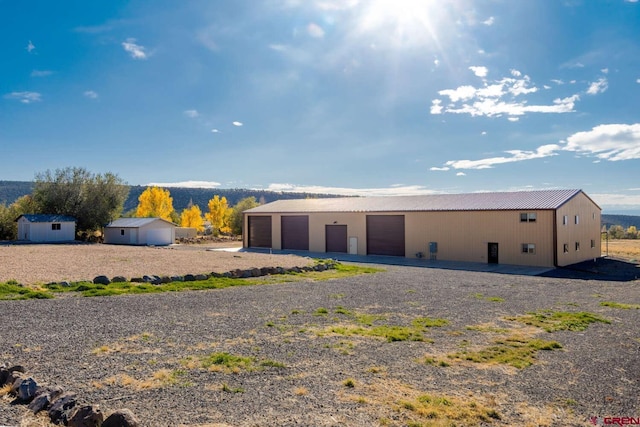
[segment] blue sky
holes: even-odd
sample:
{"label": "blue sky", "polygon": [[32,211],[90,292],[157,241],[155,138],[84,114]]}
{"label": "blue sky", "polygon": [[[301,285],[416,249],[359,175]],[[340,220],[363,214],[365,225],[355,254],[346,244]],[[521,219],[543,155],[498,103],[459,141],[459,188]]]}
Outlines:
{"label": "blue sky", "polygon": [[419,194],[581,188],[609,213],[640,214],[640,3],[636,0],[485,0],[280,0],[28,1],[0,0],[0,180],[32,180],[37,172],[78,165],[96,173],[114,172],[130,184],[192,185],[215,188],[249,188],[370,195]]}

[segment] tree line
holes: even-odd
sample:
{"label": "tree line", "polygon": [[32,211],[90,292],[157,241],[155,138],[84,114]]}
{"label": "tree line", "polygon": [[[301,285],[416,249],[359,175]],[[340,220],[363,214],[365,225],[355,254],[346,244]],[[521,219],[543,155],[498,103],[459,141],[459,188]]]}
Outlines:
{"label": "tree line", "polygon": [[198,206],[192,204],[179,213],[174,210],[169,191],[156,187],[150,187],[144,190],[138,199],[138,207],[124,215],[124,205],[129,195],[130,187],[118,176],[110,172],[103,174],[94,174],[83,168],[75,167],[68,167],[52,171],[48,170],[35,175],[32,193],[20,197],[10,204],[0,202],[0,240],[11,240],[17,237],[17,225],[15,221],[22,214],[46,214],[67,215],[75,218],[78,234],[87,236],[101,231],[106,224],[122,216],[149,217],[160,217],[182,226],[191,227],[203,232],[205,220],[210,222],[213,233],[242,234],[242,211],[259,205],[254,196],[240,200],[234,207],[229,206],[225,197],[214,196],[209,202],[204,216]]}
{"label": "tree line", "polygon": [[603,229],[603,239],[640,239],[640,233],[636,226],[632,225],[626,228],[620,225],[611,225],[607,230],[605,226]]}

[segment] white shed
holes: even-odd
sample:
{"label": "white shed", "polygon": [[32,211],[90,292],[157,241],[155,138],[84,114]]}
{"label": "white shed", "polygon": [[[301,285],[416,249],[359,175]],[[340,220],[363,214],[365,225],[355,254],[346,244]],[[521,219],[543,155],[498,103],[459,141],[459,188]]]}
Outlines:
{"label": "white shed", "polygon": [[172,245],[175,241],[175,234],[176,224],[160,218],[120,218],[108,224],[104,230],[104,244],[111,244],[142,245],[161,246]]}
{"label": "white shed", "polygon": [[76,224],[76,219],[72,217],[63,215],[43,214],[24,214],[16,219],[18,230],[17,240],[23,241],[40,242],[46,243],[49,242],[65,242],[75,240]]}

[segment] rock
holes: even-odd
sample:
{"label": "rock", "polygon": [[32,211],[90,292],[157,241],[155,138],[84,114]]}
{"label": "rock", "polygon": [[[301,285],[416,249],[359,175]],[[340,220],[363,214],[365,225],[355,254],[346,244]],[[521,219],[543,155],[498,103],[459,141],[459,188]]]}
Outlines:
{"label": "rock", "polygon": [[136,427],[140,424],[131,411],[127,409],[122,409],[113,413],[103,421],[102,427]]}
{"label": "rock", "polygon": [[172,282],[182,282],[184,281],[184,277],[180,276],[171,276],[170,278]]}
{"label": "rock", "polygon": [[69,418],[70,412],[77,404],[77,400],[75,394],[69,393],[63,393],[52,403],[48,411],[49,417],[54,424],[59,424],[61,423],[65,425],[67,424]]}
{"label": "rock", "polygon": [[196,280],[194,275],[192,274],[188,274],[184,275],[184,281],[187,282],[195,281]]}
{"label": "rock", "polygon": [[108,285],[112,282],[111,281],[107,276],[101,275],[102,276],[98,276],[93,279],[93,283],[96,284]]}
{"label": "rock", "polygon": [[36,395],[37,385],[36,381],[30,377],[21,381],[17,391],[17,397],[21,402],[28,403],[32,401]]}
{"label": "rock", "polygon": [[6,369],[8,370],[6,371],[13,372],[17,372],[26,373],[26,368],[21,365],[15,365]]}
{"label": "rock", "polygon": [[173,281],[171,277],[167,276],[162,276],[160,279],[160,283],[164,284],[171,283]]}
{"label": "rock", "polygon": [[0,368],[0,386],[2,386],[5,384],[9,374],[9,371],[3,366],[1,367]]}
{"label": "rock", "polygon": [[23,373],[15,371],[9,374],[6,384],[11,385],[9,393],[15,395],[17,395],[18,390],[22,381],[26,379],[26,377]]}
{"label": "rock", "polygon": [[120,283],[127,282],[127,278],[123,276],[116,276],[111,279],[113,283]]}
{"label": "rock", "polygon": [[63,393],[63,389],[59,387],[49,388],[41,387],[36,391],[36,395],[35,397],[28,406],[29,411],[30,410],[35,414],[39,412],[48,408],[51,403]]}
{"label": "rock", "polygon": [[100,427],[104,421],[104,417],[101,411],[97,406],[89,405],[84,405],[86,406],[79,407],[68,420],[67,426],[72,427]]}
{"label": "rock", "polygon": [[260,277],[261,275],[261,270],[258,268],[254,268],[250,270],[250,273],[252,277]]}
{"label": "rock", "polygon": [[130,282],[135,283],[143,283],[145,282],[144,278],[138,277],[133,277],[135,278],[131,278]]}
{"label": "rock", "polygon": [[194,276],[196,281],[204,281],[208,280],[209,277],[207,275],[203,274],[198,274]]}

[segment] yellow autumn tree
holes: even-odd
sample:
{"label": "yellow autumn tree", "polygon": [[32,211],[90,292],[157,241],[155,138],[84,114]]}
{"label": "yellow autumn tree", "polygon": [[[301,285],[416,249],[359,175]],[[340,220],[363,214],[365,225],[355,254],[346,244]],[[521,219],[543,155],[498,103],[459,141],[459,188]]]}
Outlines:
{"label": "yellow autumn tree", "polygon": [[214,235],[224,232],[229,228],[228,224],[230,208],[229,208],[226,197],[221,198],[216,194],[208,203],[209,212],[205,216],[210,223],[213,230]]}
{"label": "yellow autumn tree", "polygon": [[181,227],[188,227],[195,228],[199,232],[204,232],[204,220],[200,208],[196,205],[192,205],[192,206],[183,210],[180,217],[180,223]]}
{"label": "yellow autumn tree", "polygon": [[138,199],[139,203],[137,207],[135,217],[158,217],[172,222],[172,214],[174,210],[172,203],[173,201],[169,191],[158,187],[148,187],[143,192]]}

